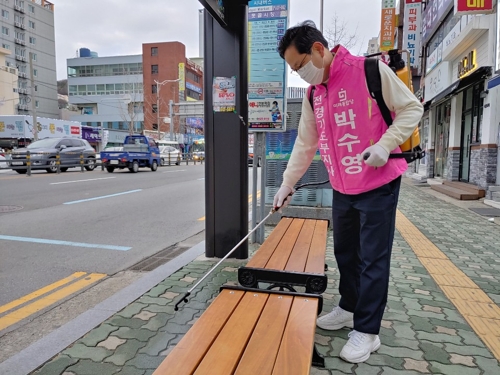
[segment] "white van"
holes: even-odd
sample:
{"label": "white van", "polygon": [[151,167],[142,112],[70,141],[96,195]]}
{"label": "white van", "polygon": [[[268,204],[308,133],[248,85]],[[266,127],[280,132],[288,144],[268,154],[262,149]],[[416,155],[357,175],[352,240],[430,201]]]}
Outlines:
{"label": "white van", "polygon": [[175,141],[161,140],[160,141],[156,141],[159,146],[159,148],[162,148],[164,146],[171,146],[175,148],[176,150],[181,151],[181,149],[179,143]]}

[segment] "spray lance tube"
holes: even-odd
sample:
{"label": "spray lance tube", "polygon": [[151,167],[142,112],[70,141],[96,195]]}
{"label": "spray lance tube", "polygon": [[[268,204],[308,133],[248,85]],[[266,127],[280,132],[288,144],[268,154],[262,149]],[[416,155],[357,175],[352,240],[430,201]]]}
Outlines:
{"label": "spray lance tube", "polygon": [[[214,270],[236,250],[242,244],[247,240],[250,235],[254,232],[273,214],[281,209],[281,207],[273,207],[267,216],[262,219],[248,234],[215,265],[192,287],[188,290],[174,306],[174,311],[179,311],[179,305],[183,302],[188,304],[188,298],[192,293]],[[310,186],[316,186],[328,183],[330,181],[328,180],[320,182],[314,183],[307,183],[299,186],[294,190],[296,191],[302,188]],[[293,192],[288,195],[293,196]]]}

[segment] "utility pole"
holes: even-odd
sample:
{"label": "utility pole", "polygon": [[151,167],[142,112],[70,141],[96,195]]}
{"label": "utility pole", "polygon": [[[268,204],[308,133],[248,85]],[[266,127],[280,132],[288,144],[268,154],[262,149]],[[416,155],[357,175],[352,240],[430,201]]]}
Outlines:
{"label": "utility pole", "polygon": [[170,126],[170,141],[174,140],[173,139],[173,120],[174,122],[173,113],[173,100],[170,100],[169,103],[169,108]]}
{"label": "utility pole", "polygon": [[[157,96],[157,116],[158,136],[158,140],[160,140],[161,133],[160,132],[160,89],[161,85],[168,83],[178,82],[180,79],[176,79],[174,80],[165,80],[161,82],[154,80],[155,83],[157,88],[156,94]],[[170,111],[170,115],[171,117],[172,110],[171,108]],[[172,124],[171,127],[172,129]]]}
{"label": "utility pole", "polygon": [[33,124],[34,134],[33,132],[34,140],[37,141],[38,139],[38,134],[37,119],[36,108],[35,87],[34,77],[33,58],[33,53],[29,51],[30,69],[31,91],[32,108]]}
{"label": "utility pole", "polygon": [[323,26],[324,4],[324,0],[320,0],[320,30],[322,34],[323,32]]}

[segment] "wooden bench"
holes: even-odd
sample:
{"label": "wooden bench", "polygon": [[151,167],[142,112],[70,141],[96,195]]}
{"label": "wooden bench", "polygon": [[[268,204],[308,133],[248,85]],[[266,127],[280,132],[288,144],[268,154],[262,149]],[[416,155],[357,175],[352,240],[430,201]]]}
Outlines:
{"label": "wooden bench", "polygon": [[257,288],[261,282],[269,284],[269,289],[279,288],[281,290],[295,291],[296,286],[305,287],[305,293],[321,294],[327,289],[327,283],[325,259],[328,227],[328,221],[323,220],[292,218],[282,218],[276,227],[252,257],[245,267],[240,267],[238,271],[238,282],[244,287]]}
{"label": "wooden bench", "polygon": [[323,360],[316,352],[314,342],[316,319],[322,307],[322,297],[317,295],[308,295],[295,293],[255,290],[240,290],[236,287],[223,289],[208,308],[189,330],[154,373],[154,375],[273,375],[306,375],[310,373],[312,357],[314,365],[324,365]]}
{"label": "wooden bench", "polygon": [[[323,220],[283,218],[245,267],[240,267],[238,277],[241,287],[223,286],[221,292],[175,347],[154,373],[154,375],[227,375],[308,375],[312,365],[324,368],[324,359],[318,354],[314,342],[316,320],[322,309],[323,300],[320,294],[326,289],[325,259],[328,222]],[[296,286],[305,287],[306,293],[297,293]],[[258,289],[260,283],[270,284],[267,289]]]}

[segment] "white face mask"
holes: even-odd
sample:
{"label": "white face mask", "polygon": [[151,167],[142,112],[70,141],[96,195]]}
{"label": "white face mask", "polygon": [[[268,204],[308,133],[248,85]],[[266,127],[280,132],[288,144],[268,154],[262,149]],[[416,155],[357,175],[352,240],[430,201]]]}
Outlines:
{"label": "white face mask", "polygon": [[324,72],[324,66],[321,68],[317,68],[313,63],[311,59],[308,63],[297,71],[299,75],[303,80],[312,85],[318,85],[323,82]]}

